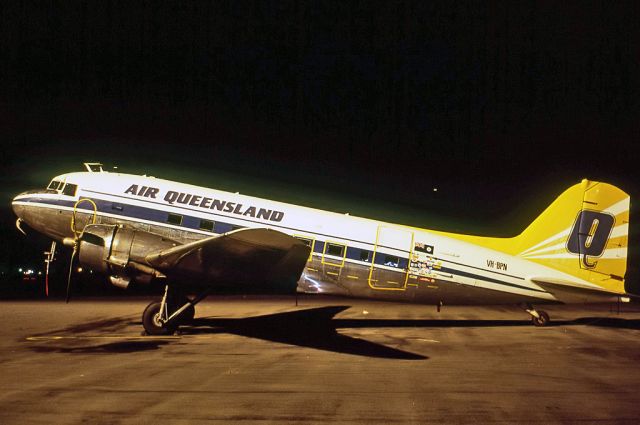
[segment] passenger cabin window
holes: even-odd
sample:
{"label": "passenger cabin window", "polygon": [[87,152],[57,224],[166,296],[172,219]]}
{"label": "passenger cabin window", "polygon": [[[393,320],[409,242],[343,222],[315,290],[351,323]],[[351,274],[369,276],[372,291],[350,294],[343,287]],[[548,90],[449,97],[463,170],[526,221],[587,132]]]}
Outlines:
{"label": "passenger cabin window", "polygon": [[71,196],[75,196],[77,189],[77,185],[68,183],[64,186],[64,188],[62,192],[64,195]]}
{"label": "passenger cabin window", "polygon": [[312,247],[312,239],[301,237],[296,236],[295,238],[297,239],[306,245],[306,246],[311,247]]}
{"label": "passenger cabin window", "polygon": [[231,231],[232,231],[244,228],[243,226],[236,225],[232,225]]}
{"label": "passenger cabin window", "polygon": [[175,225],[181,225],[183,217],[181,215],[177,214],[170,213],[168,214],[167,223]]}
{"label": "passenger cabin window", "polygon": [[214,226],[214,222],[210,220],[201,219],[200,222],[199,228],[202,230],[210,231],[213,232]]}
{"label": "passenger cabin window", "polygon": [[360,253],[359,260],[365,262],[370,262],[371,260],[371,256],[372,252],[367,250],[361,250]]}
{"label": "passenger cabin window", "polygon": [[293,236],[298,240],[303,243],[310,248],[310,251],[308,261],[312,261],[313,256],[313,252],[315,244],[315,239],[299,236]]}
{"label": "passenger cabin window", "polygon": [[329,255],[341,257],[344,257],[344,254],[345,246],[343,245],[334,244],[330,243],[326,243],[325,255]]}
{"label": "passenger cabin window", "polygon": [[399,262],[399,258],[396,256],[389,255],[385,255],[384,264],[385,266],[398,267]]}

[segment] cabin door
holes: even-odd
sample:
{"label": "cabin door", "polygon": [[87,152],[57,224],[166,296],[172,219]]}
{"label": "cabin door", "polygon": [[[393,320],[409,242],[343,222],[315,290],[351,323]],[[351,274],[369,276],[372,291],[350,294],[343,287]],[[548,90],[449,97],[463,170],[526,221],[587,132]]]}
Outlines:
{"label": "cabin door", "polygon": [[374,251],[369,274],[368,283],[371,288],[381,290],[406,290],[408,271],[408,259],[411,258],[411,253],[413,245],[413,233],[409,230],[380,225],[377,230],[376,243],[374,247]]}

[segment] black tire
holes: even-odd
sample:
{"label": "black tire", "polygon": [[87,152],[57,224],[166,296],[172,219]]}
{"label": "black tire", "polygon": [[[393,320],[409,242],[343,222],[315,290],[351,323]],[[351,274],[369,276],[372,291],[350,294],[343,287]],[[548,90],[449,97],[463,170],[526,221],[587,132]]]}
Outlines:
{"label": "black tire", "polygon": [[158,320],[158,316],[160,312],[161,306],[161,302],[151,302],[145,309],[143,313],[142,318],[143,326],[148,335],[169,335],[173,333],[176,328],[170,325],[165,325],[161,324]]}
{"label": "black tire", "polygon": [[548,325],[550,321],[550,318],[548,314],[544,311],[539,311],[537,312],[539,316],[540,317],[532,317],[532,321],[535,326],[539,327],[543,327]]}

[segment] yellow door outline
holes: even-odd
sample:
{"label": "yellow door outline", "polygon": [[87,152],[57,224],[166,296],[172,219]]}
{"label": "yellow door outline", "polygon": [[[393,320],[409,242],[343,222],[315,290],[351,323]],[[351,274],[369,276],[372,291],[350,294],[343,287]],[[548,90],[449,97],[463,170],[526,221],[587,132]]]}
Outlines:
{"label": "yellow door outline", "polygon": [[[377,230],[375,243],[368,278],[368,284],[370,288],[377,290],[402,291],[406,291],[409,274],[409,263],[411,260],[414,250],[414,234],[411,230],[405,229],[399,229],[395,227],[379,225]],[[411,235],[411,240],[409,250],[408,248],[409,254],[407,267],[404,271],[403,286],[397,288],[376,286],[377,279],[372,279],[374,271],[376,268],[375,261],[379,244],[381,229],[391,229],[395,231],[404,232]],[[383,256],[388,254],[379,253]]]}

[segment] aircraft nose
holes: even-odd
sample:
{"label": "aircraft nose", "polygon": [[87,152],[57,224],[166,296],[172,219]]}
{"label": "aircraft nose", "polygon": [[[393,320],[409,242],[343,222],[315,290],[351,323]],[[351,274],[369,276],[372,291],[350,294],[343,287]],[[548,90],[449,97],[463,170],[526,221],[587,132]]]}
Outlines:
{"label": "aircraft nose", "polygon": [[17,217],[22,220],[26,220],[30,217],[26,217],[29,215],[29,209],[25,202],[29,196],[24,196],[27,195],[33,194],[34,191],[25,191],[15,196],[12,201],[12,209]]}
{"label": "aircraft nose", "polygon": [[18,230],[22,233],[26,235],[26,234],[21,225],[25,218],[26,214],[26,207],[19,203],[19,199],[20,195],[13,198],[12,204],[12,208],[14,212],[18,218],[16,221],[16,226]]}
{"label": "aircraft nose", "polygon": [[18,202],[22,194],[18,194],[12,201],[12,208],[15,214],[18,218],[23,219],[24,217],[24,212],[25,208],[22,204],[21,206]]}

